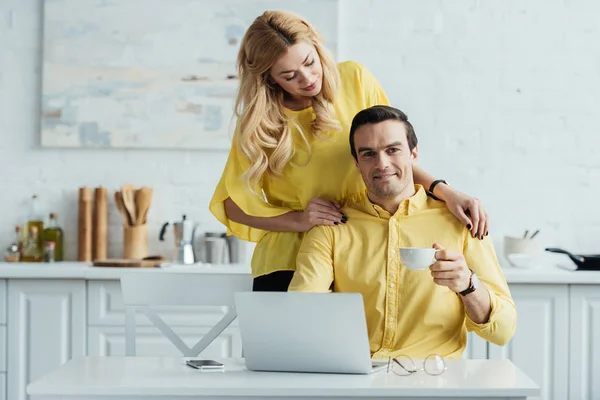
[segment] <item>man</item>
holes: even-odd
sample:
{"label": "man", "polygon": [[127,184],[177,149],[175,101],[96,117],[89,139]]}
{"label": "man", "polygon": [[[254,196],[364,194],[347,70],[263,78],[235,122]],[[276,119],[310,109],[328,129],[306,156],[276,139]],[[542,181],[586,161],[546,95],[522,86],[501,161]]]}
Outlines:
{"label": "man", "polygon": [[[473,238],[463,224],[451,214],[442,202],[428,196],[423,187],[413,183],[412,168],[418,156],[417,137],[404,112],[388,106],[374,106],[358,113],[353,120],[350,133],[351,153],[366,185],[366,191],[350,199],[342,210],[348,218],[346,223],[335,226],[317,226],[308,232],[302,243],[297,260],[297,269],[289,287],[289,291],[328,292],[361,292],[364,301],[371,352],[376,359],[401,355],[422,358],[434,353],[449,358],[460,358],[465,347],[467,331],[474,331],[482,338],[498,345],[505,345],[514,334],[517,313],[490,239],[486,236],[483,240]],[[428,269],[420,271],[408,270],[401,262],[398,249],[402,247],[432,247],[436,247],[435,262]]]}

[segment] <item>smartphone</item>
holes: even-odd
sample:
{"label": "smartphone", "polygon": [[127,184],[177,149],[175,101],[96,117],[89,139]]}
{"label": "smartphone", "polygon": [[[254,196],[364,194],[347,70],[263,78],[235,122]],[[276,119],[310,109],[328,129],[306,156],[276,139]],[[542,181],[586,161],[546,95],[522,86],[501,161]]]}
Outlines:
{"label": "smartphone", "polygon": [[196,369],[205,370],[217,370],[224,369],[225,365],[216,361],[212,360],[195,360],[191,359],[193,360],[187,360],[186,363],[189,366]]}

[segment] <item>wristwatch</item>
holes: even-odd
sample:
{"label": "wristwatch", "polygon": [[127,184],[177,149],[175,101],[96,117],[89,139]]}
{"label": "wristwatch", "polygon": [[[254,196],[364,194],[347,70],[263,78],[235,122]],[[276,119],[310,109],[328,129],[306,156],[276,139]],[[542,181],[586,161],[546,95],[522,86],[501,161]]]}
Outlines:
{"label": "wristwatch", "polygon": [[437,179],[439,180],[435,180],[430,186],[428,190],[429,195],[436,200],[441,200],[433,194],[433,193],[435,186],[439,184],[439,183],[443,183],[447,185],[449,184],[444,180],[442,179]]}
{"label": "wristwatch", "polygon": [[470,278],[469,287],[466,289],[458,293],[462,296],[465,296],[475,291],[479,285],[479,280],[476,274],[476,273],[471,270],[471,274]]}

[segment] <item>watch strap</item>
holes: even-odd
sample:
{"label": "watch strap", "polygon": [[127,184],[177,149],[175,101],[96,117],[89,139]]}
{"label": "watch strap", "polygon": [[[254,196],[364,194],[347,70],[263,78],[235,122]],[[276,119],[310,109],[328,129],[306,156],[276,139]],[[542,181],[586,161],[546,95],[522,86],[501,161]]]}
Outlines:
{"label": "watch strap", "polygon": [[469,287],[466,289],[458,293],[462,296],[468,295],[469,294],[475,291],[476,289],[475,285],[473,283],[473,271],[471,271],[471,274],[469,280]]}
{"label": "watch strap", "polygon": [[462,296],[465,296],[475,291],[477,289],[471,284],[468,288],[461,292],[458,293]]}

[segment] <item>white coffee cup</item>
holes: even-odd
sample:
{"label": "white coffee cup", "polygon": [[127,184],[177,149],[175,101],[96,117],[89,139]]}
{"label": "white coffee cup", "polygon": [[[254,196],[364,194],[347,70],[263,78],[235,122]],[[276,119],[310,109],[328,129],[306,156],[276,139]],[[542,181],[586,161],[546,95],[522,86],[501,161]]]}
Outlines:
{"label": "white coffee cup", "polygon": [[400,256],[402,264],[409,270],[424,270],[426,269],[435,262],[435,254],[437,250],[433,248],[400,248]]}

